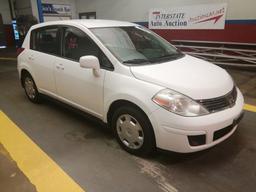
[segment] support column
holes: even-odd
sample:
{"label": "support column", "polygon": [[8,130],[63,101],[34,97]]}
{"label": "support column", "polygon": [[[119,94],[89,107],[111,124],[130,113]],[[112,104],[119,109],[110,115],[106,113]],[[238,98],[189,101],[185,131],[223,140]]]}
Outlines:
{"label": "support column", "polygon": [[38,10],[39,21],[40,23],[44,22],[43,13],[42,7],[42,3],[41,0],[37,0],[37,4]]}

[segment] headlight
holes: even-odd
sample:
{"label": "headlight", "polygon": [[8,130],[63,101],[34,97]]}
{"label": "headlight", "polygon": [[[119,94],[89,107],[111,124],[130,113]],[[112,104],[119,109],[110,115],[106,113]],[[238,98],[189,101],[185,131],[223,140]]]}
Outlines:
{"label": "headlight", "polygon": [[186,96],[176,92],[168,89],[164,89],[156,94],[152,99],[155,103],[169,111],[183,116],[199,116],[204,115],[209,113],[205,108],[195,101],[190,98]]}

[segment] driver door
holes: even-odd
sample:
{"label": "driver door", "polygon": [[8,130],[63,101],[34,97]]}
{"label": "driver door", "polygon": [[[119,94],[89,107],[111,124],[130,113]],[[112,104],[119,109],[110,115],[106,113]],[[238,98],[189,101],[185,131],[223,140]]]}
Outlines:
{"label": "driver door", "polygon": [[65,101],[79,108],[99,117],[102,117],[103,109],[103,91],[105,71],[104,69],[100,69],[100,76],[98,77],[95,76],[92,69],[81,68],[79,62],[79,57],[87,55],[94,55],[100,59],[101,51],[93,40],[92,40],[81,30],[77,28],[69,26],[71,27],[63,27],[62,34],[62,58],[58,57],[56,61],[55,72],[57,94]]}

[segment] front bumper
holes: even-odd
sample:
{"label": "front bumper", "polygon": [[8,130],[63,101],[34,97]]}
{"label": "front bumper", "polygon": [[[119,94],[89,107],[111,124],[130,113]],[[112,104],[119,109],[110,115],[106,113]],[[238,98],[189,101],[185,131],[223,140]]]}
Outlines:
{"label": "front bumper", "polygon": [[[237,97],[236,104],[231,108],[225,109],[225,110],[203,116],[195,117],[186,117],[177,115],[173,113],[169,112],[162,108],[160,108],[152,113],[149,117],[153,126],[155,134],[157,147],[162,149],[167,150],[178,152],[185,153],[193,152],[203,150],[211,147],[223,141],[233,134],[237,128],[238,124],[236,121],[241,115],[243,110],[244,100],[241,92],[237,88]],[[203,134],[205,137],[205,141],[200,140],[200,145],[194,145],[189,138],[196,138],[196,136],[202,136]],[[228,128],[230,129],[225,131],[224,128]]]}

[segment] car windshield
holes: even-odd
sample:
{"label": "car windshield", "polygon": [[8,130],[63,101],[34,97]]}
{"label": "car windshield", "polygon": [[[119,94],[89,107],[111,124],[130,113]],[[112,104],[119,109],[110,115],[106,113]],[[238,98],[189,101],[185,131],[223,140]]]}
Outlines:
{"label": "car windshield", "polygon": [[183,56],[183,54],[168,42],[157,35],[151,31],[143,27],[139,26],[131,26],[127,27],[116,27],[94,28],[90,29],[100,40],[114,55],[119,61],[125,64],[136,65],[142,65],[156,63],[164,62],[172,60],[177,59]]}

